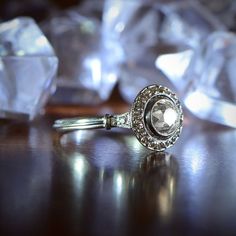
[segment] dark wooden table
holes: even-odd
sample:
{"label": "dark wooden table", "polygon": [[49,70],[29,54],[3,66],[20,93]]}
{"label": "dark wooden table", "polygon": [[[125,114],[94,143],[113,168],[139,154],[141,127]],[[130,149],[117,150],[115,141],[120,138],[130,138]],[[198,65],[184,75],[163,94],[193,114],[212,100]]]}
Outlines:
{"label": "dark wooden table", "polygon": [[125,111],[128,107],[122,103],[118,104],[112,102],[96,108],[83,108],[72,106],[48,106],[46,115],[29,124],[21,121],[1,121],[0,131],[0,235],[103,235],[201,235],[236,235],[236,130],[199,121],[187,115],[181,137],[174,147],[170,149],[165,153],[151,153],[144,149],[133,136],[131,132],[125,130],[103,131],[84,131],[76,132],[59,137],[51,127],[53,120],[60,117],[82,114],[88,114]]}

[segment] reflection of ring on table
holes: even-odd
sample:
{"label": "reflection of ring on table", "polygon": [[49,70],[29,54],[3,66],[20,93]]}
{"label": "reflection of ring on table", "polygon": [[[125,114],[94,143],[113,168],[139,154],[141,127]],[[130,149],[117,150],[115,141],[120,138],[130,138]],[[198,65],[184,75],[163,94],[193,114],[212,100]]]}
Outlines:
{"label": "reflection of ring on table", "polygon": [[78,130],[103,128],[110,129],[114,127],[131,128],[140,143],[150,150],[162,151],[171,146],[175,143],[179,136],[182,128],[183,120],[183,112],[179,101],[175,94],[167,88],[159,85],[152,85],[145,88],[141,91],[139,93],[134,101],[130,111],[123,114],[115,115],[108,115],[97,117],[81,117],[66,119],[56,120],[53,126],[55,128],[59,131],[65,132]]}

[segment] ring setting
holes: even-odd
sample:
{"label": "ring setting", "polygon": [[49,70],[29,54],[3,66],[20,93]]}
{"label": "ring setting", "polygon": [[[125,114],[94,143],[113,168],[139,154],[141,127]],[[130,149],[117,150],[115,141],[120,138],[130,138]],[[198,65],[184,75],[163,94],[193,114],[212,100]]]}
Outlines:
{"label": "ring setting", "polygon": [[176,95],[166,87],[156,85],[152,85],[143,89],[137,96],[133,104],[131,111],[131,123],[132,123],[131,127],[135,135],[142,145],[146,147],[151,150],[162,151],[171,146],[175,143],[179,136],[182,129],[183,119],[183,114],[181,106],[179,101]]}
{"label": "ring setting", "polygon": [[157,85],[150,85],[139,92],[135,99],[130,111],[119,115],[107,115],[99,117],[81,117],[69,119],[63,119],[55,121],[54,126],[57,130],[64,132],[69,131],[85,129],[90,129],[103,128],[110,129],[114,127],[129,128],[133,131],[135,136],[142,145],[151,150],[158,151],[164,151],[165,149],[170,147],[176,142],[180,135],[183,124],[183,111],[180,102],[175,94],[169,89],[163,86]]}

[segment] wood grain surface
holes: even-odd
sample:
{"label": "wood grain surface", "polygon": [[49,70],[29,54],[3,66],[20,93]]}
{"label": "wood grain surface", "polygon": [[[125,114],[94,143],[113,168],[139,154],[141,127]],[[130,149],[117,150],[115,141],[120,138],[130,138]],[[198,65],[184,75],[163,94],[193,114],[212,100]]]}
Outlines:
{"label": "wood grain surface", "polygon": [[163,153],[151,153],[142,147],[134,137],[130,131],[117,129],[110,131],[101,130],[76,132],[59,136],[51,127],[54,119],[69,116],[73,116],[105,112],[123,112],[128,108],[127,104],[114,100],[98,107],[90,108],[75,106],[47,106],[47,113],[31,123],[20,121],[1,121],[0,138],[0,235],[122,235],[236,235],[236,158],[235,154],[236,140],[236,131],[220,126],[214,125],[197,120],[187,114],[183,131],[181,137],[174,147]]}

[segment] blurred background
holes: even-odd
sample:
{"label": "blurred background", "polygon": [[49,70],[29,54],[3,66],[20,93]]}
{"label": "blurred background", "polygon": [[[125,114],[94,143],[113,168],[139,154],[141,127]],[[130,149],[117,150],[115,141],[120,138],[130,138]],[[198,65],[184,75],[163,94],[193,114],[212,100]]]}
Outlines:
{"label": "blurred background", "polygon": [[[236,75],[236,0],[86,0],[82,1],[70,0],[0,0],[0,118],[26,118],[34,121],[0,120],[0,235],[186,235],[236,235],[235,215],[236,211],[236,161],[235,157],[236,131]],[[183,105],[185,113],[184,128],[179,141],[166,153],[149,153],[139,144],[137,139],[128,130],[100,131],[83,131],[66,134],[59,138],[52,126],[53,120],[63,117],[125,112],[138,92],[145,86],[155,83],[167,86],[177,93]],[[45,104],[47,114],[36,119],[39,114],[44,114]]]}
{"label": "blurred background", "polygon": [[[200,0],[151,0],[147,1],[139,0],[87,0],[81,1],[45,0],[41,1],[31,0],[17,1],[1,1],[0,8],[0,21],[4,22],[0,29],[1,60],[2,64],[0,77],[4,78],[0,86],[1,94],[3,116],[8,117],[10,113],[26,114],[31,119],[35,118],[50,96],[50,104],[71,104],[93,106],[108,101],[113,93],[130,105],[139,91],[145,86],[156,83],[169,87],[178,94],[185,108],[200,119],[218,123],[232,127],[236,127],[236,121],[234,117],[236,113],[236,87],[234,76],[234,69],[236,65],[236,39],[234,34],[236,18],[236,3],[232,0],[216,0],[212,1]],[[15,73],[8,73],[14,69]]]}
{"label": "blurred background", "polygon": [[30,16],[32,17],[38,22],[45,20],[46,16],[47,18],[53,10],[62,10],[82,3],[84,1],[74,0],[44,0],[40,1],[32,0],[25,0],[21,1],[13,0],[7,1],[9,0],[1,0],[1,16],[2,20],[10,20],[13,18],[24,15]]}

